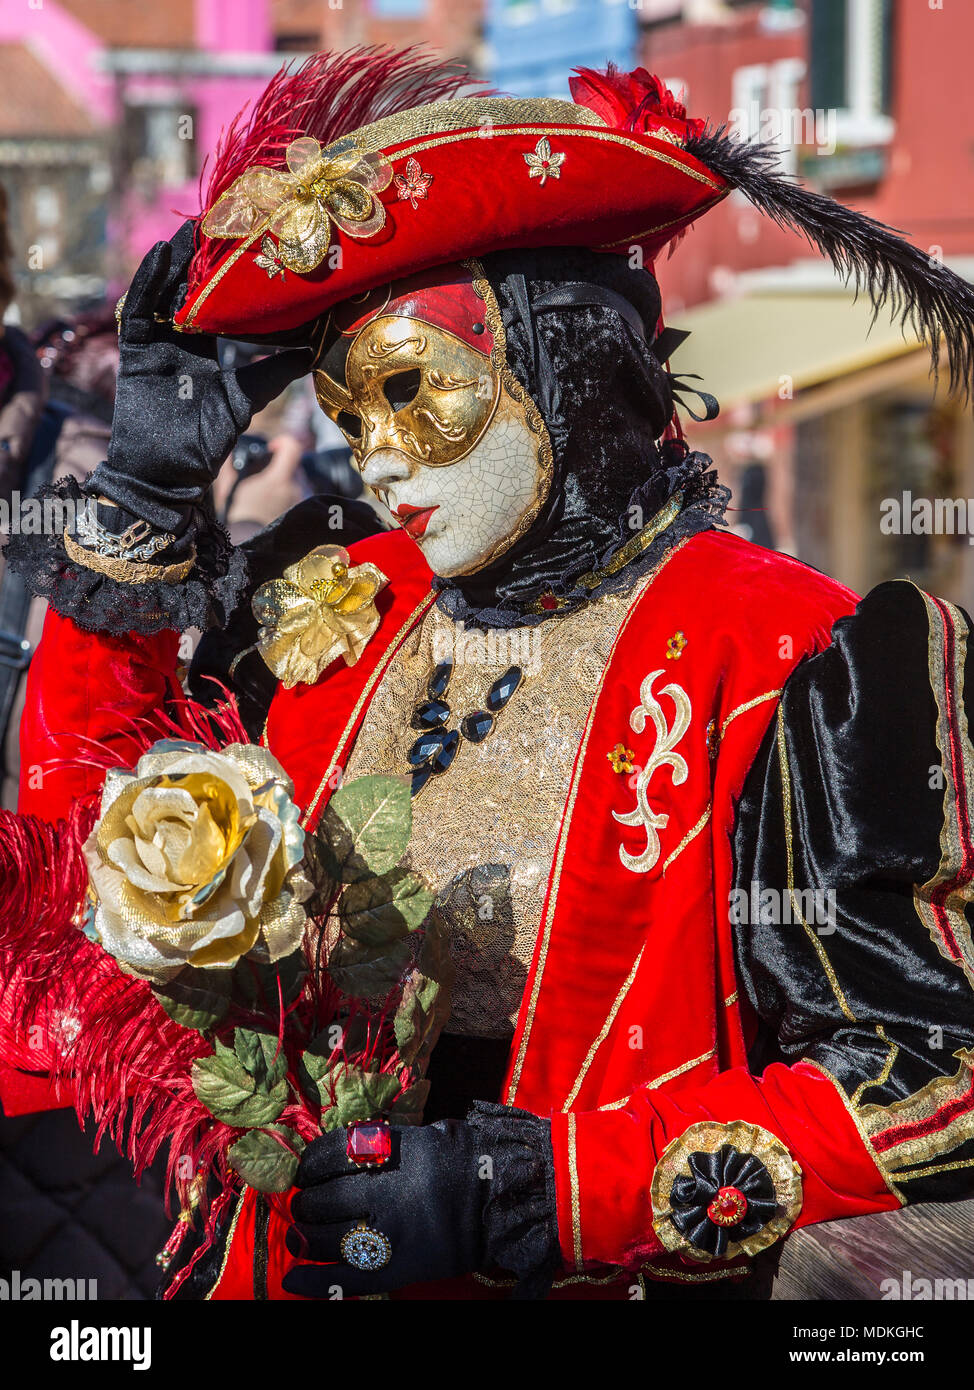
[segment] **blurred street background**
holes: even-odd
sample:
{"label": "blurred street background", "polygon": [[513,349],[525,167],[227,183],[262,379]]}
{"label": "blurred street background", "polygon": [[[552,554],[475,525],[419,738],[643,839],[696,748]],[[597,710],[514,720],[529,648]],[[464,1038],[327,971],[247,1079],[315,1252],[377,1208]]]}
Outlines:
{"label": "blurred street background", "polygon": [[[199,208],[199,174],[225,123],[291,57],[364,43],[425,44],[515,94],[568,96],[566,76],[575,65],[647,66],[683,96],[689,111],[778,144],[784,165],[809,183],[895,226],[962,274],[974,277],[974,90],[967,69],[974,38],[974,6],[957,0],[169,0],[153,6],[128,0],[2,0],[0,7],[0,184],[7,198],[10,280],[5,318],[30,333],[59,395],[97,397],[96,417],[111,418],[111,310],[146,248]],[[668,321],[693,333],[674,360],[675,371],[698,372],[723,409],[713,425],[690,425],[690,439],[713,454],[734,495],[733,525],[755,540],[793,553],[860,590],[902,573],[960,603],[974,603],[974,429],[961,401],[933,391],[922,349],[844,288],[816,253],[733,194],[657,266]],[[271,452],[278,463],[241,520],[255,524],[291,504],[307,481],[294,482],[300,451],[337,445],[300,390],[263,429],[288,438]],[[96,430],[83,457],[100,451]]]}

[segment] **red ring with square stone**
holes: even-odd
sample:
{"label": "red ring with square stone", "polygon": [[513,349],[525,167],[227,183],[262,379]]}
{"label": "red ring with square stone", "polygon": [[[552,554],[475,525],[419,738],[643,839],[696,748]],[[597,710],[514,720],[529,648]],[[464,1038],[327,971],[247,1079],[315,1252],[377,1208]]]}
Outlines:
{"label": "red ring with square stone", "polygon": [[355,1166],[366,1168],[381,1167],[390,1160],[392,1148],[391,1139],[391,1128],[385,1120],[355,1121],[347,1127],[346,1152],[349,1162]]}

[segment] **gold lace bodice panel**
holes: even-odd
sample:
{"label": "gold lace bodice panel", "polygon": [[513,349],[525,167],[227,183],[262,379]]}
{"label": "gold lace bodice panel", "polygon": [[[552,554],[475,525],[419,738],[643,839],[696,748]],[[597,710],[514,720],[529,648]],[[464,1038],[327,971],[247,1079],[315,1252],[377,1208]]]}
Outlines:
{"label": "gold lace bodice panel", "polygon": [[405,862],[435,890],[450,931],[456,974],[448,1032],[501,1039],[512,1035],[537,934],[560,822],[584,725],[619,626],[634,597],[631,593],[604,597],[575,612],[528,627],[484,633],[455,624],[434,605],[397,654],[374,695],[352,751],[345,774],[349,780],[370,773],[410,774],[407,754],[418,734],[410,725],[415,708],[427,698],[427,684],[438,662],[450,657],[455,662],[445,698],[451,709],[450,729],[475,709],[484,709],[489,686],[512,665],[524,671],[520,687],[496,717],[492,733],[479,745],[463,739],[448,771],[431,778],[413,800],[413,831]]}

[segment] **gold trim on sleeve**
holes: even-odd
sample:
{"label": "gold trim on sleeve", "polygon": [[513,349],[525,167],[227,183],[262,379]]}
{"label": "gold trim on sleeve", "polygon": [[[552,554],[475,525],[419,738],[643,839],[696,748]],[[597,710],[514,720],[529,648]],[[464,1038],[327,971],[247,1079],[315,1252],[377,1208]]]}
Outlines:
{"label": "gold trim on sleeve", "polygon": [[953,1055],[961,1064],[953,1076],[938,1075],[913,1094],[887,1105],[870,1104],[857,1109],[863,1130],[869,1136],[871,1148],[882,1150],[884,1163],[892,1173],[947,1155],[974,1137],[974,1050],[962,1050]]}
{"label": "gold trim on sleeve", "polygon": [[644,1089],[653,1090],[673,1079],[693,1069],[698,1065],[711,1059],[716,1056],[716,1048],[712,1048],[707,1052],[687,1061],[647,1082],[636,1087],[633,1093],[613,1102],[601,1105],[596,1109],[603,1110],[613,1110],[623,1108],[637,1092]]}
{"label": "gold trim on sleeve", "polygon": [[894,1195],[901,1206],[906,1205],[906,1199],[899,1191],[894,1180],[880,1156],[874,1149],[869,1135],[863,1125],[860,1112],[853,1107],[849,1097],[839,1081],[828,1068],[819,1061],[808,1057],[802,1057],[803,1063],[813,1067],[829,1080],[835,1088],[851,1119],[855,1125],[864,1146],[890,1192]]}
{"label": "gold trim on sleeve", "polygon": [[704,813],[697,822],[686,834],[680,842],[664,862],[662,870],[662,877],[666,874],[667,870],[683,851],[706,826],[712,813],[712,806],[708,806]]}
{"label": "gold trim on sleeve", "polygon": [[851,1098],[851,1102],[854,1107],[859,1107],[861,1098],[865,1091],[885,1084],[889,1077],[899,1051],[899,1045],[887,1038],[883,1026],[878,1023],[875,1028],[877,1036],[888,1046],[888,1053],[882,1070],[874,1080],[866,1079],[859,1085]]}
{"label": "gold trim on sleeve", "polygon": [[142,561],[126,560],[115,557],[103,556],[79,544],[66,530],[63,535],[63,541],[68,557],[82,567],[102,574],[120,583],[137,584],[153,581],[176,585],[188,576],[196,561],[195,545],[186,560],[169,564],[154,564]]}
{"label": "gold trim on sleeve", "polygon": [[721,725],[720,737],[722,740],[731,723],[744,713],[764,702],[778,698],[783,694],[782,689],[778,688],[756,696],[734,708],[727,716]]}
{"label": "gold trim on sleeve", "polygon": [[239,1219],[243,1209],[247,1189],[245,1186],[240,1193],[228,1233],[222,1259],[218,1273],[211,1287],[205,1296],[204,1301],[209,1301],[217,1289],[224,1275],[234,1237]]}
{"label": "gold trim on sleeve", "polygon": [[[940,838],[941,860],[934,874],[925,884],[914,886],[914,906],[942,957],[961,967],[969,983],[974,984],[974,941],[966,910],[974,898],[974,879],[960,877],[967,862],[957,807],[962,798],[966,799],[967,825],[974,825],[974,748],[970,738],[964,692],[968,628],[961,611],[945,600],[935,602],[921,589],[928,616],[928,675],[937,710],[936,737],[944,779],[943,820]],[[949,671],[944,651],[948,632],[939,602],[946,608],[953,628],[953,661]],[[957,740],[951,737],[952,721]]]}
{"label": "gold trim on sleeve", "polygon": [[569,1113],[567,1121],[567,1140],[572,1219],[573,1254],[576,1271],[581,1272],[583,1264],[583,1252],[580,1221],[580,1204],[576,1141],[576,1113]]}

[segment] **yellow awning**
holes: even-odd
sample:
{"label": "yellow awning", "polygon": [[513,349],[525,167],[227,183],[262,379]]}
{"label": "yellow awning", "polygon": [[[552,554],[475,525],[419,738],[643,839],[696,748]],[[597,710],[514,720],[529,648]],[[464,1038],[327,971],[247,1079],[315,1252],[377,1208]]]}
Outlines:
{"label": "yellow awning", "polygon": [[904,332],[884,308],[871,325],[872,307],[868,295],[830,292],[767,292],[751,293],[673,313],[667,322],[692,334],[674,355],[670,366],[677,374],[698,373],[703,380],[693,383],[714,394],[723,408],[773,399],[789,400],[788,386],[793,393],[916,351],[920,344],[910,328]]}

